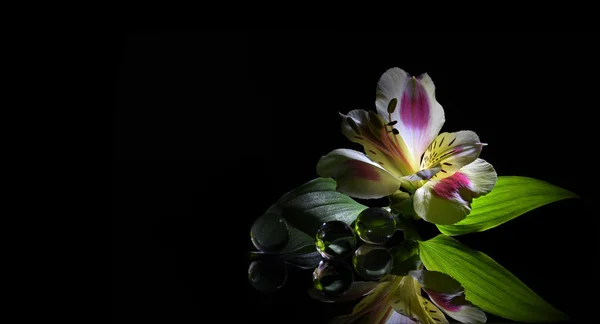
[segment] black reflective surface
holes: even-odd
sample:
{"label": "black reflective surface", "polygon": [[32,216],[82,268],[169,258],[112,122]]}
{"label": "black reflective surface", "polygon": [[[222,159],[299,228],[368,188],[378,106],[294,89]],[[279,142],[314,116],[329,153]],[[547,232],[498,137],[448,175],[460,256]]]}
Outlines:
{"label": "black reflective surface", "polygon": [[[307,289],[312,285],[311,270],[287,266],[287,283],[277,292],[265,295],[252,287],[247,276],[251,243],[247,234],[254,220],[284,193],[316,177],[315,164],[321,156],[336,148],[362,149],[341,135],[339,112],[373,108],[376,81],[387,68],[397,66],[412,74],[429,73],[436,85],[436,96],[447,114],[443,131],[474,130],[487,144],[480,157],[493,164],[499,174],[535,177],[575,192],[582,199],[562,201],[537,209],[497,228],[458,237],[461,242],[492,257],[551,304],[583,322],[592,313],[582,310],[582,304],[594,303],[585,296],[599,287],[590,257],[596,255],[597,212],[590,207],[595,198],[594,182],[595,118],[590,117],[597,101],[597,54],[592,34],[418,34],[400,28],[367,33],[343,30],[127,30],[107,34],[109,42],[99,46],[110,78],[111,118],[112,244],[112,322],[200,322],[214,316],[226,324],[253,321],[268,323],[325,323],[334,316],[350,312],[354,304],[324,304],[308,297]],[[424,240],[438,233],[434,225],[416,223]],[[507,322],[489,314],[489,323]]]}

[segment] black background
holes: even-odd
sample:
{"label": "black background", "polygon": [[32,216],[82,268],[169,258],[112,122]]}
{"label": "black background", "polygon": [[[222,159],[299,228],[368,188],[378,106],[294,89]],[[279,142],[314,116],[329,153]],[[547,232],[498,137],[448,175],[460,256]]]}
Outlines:
{"label": "black background", "polygon": [[[315,165],[319,158],[335,148],[361,148],[341,135],[339,113],[355,109],[373,109],[376,82],[385,70],[396,65],[414,76],[427,71],[435,83],[437,100],[444,106],[447,120],[442,131],[474,130],[487,144],[480,156],[493,164],[499,175],[519,175],[541,179],[577,193],[582,198],[557,202],[530,212],[492,230],[458,237],[460,241],[494,258],[550,303],[579,320],[593,314],[595,299],[585,297],[597,289],[594,236],[598,218],[584,207],[593,199],[589,183],[598,182],[595,129],[597,56],[592,50],[596,34],[550,34],[364,33],[332,30],[123,30],[112,35],[112,93],[111,148],[112,170],[112,297],[114,322],[246,322],[319,323],[351,310],[352,305],[324,305],[307,297],[311,271],[290,269],[290,282],[279,292],[268,296],[252,290],[247,280],[249,229],[253,221],[284,193],[316,177]],[[435,229],[423,223],[426,235],[433,235]],[[489,315],[490,323],[503,320]]]}

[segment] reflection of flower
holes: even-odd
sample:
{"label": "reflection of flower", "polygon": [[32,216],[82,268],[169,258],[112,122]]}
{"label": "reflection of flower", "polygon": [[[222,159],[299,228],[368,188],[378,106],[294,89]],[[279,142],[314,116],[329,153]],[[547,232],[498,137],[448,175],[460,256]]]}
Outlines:
{"label": "reflection of flower", "polygon": [[337,149],[322,157],[317,165],[317,173],[323,177],[335,177],[338,190],[356,198],[379,198],[393,194],[401,187],[413,194],[413,206],[417,215],[426,220],[438,224],[452,224],[465,218],[469,213],[472,199],[489,193],[495,185],[497,178],[496,172],[491,165],[478,157],[484,145],[472,130],[438,134],[445,120],[443,107],[436,101],[434,93],[435,87],[427,73],[415,78],[398,68],[392,68],[384,73],[377,85],[376,100],[376,111],[353,110],[343,116],[342,131],[347,138],[363,146],[367,155],[348,149]]}
{"label": "reflection of flower", "polygon": [[[353,323],[359,320],[363,323],[423,323],[434,324],[449,323],[443,313],[463,323],[484,323],[487,319],[486,314],[464,299],[464,290],[460,284],[444,273],[422,270],[410,271],[408,276],[399,276],[389,275],[378,282],[357,282],[348,294],[337,299],[326,298],[313,291],[311,296],[326,301],[345,301],[369,294],[355,306],[352,313],[334,318],[331,323]],[[429,296],[431,302],[421,295],[421,287]]]}

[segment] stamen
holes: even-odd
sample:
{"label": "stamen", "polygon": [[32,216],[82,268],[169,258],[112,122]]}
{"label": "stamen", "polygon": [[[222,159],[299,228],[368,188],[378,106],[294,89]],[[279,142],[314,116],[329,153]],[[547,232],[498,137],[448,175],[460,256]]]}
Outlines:
{"label": "stamen", "polygon": [[388,113],[391,114],[395,111],[397,104],[397,100],[398,99],[394,98],[389,102],[387,109]]}
{"label": "stamen", "polygon": [[[392,132],[396,135],[400,134],[399,133],[394,127],[393,129],[393,125],[394,125],[399,121],[391,121],[386,125],[392,127]],[[395,136],[393,138],[395,143],[399,148],[400,144],[398,138]],[[388,120],[391,120],[392,118],[391,113],[389,113],[388,116]]]}

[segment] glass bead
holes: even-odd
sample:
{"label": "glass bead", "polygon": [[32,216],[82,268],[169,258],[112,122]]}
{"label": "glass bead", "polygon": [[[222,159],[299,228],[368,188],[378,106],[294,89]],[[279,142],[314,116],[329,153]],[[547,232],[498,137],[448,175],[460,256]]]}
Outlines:
{"label": "glass bead", "polygon": [[393,256],[385,247],[365,244],[358,248],[355,252],[353,258],[353,266],[355,271],[362,277],[367,280],[377,280],[390,273],[393,267]]}
{"label": "glass bead", "polygon": [[389,240],[392,237],[396,230],[396,221],[393,215],[385,209],[380,207],[371,207],[362,211],[358,216],[355,223],[355,233],[365,242],[373,244],[383,244]]}
{"label": "glass bead", "polygon": [[323,224],[318,231],[316,235],[316,246],[317,250],[323,257],[329,259],[349,257],[353,252],[356,245],[356,238],[354,232],[350,226],[341,221],[330,221]]}
{"label": "glass bead", "polygon": [[264,256],[259,259],[251,263],[248,270],[248,278],[251,285],[257,290],[266,293],[271,293],[277,291],[283,287],[287,280],[287,268],[284,260],[276,256]]}
{"label": "glass bead", "polygon": [[354,281],[354,276],[352,270],[348,264],[341,260],[323,260],[313,272],[313,283],[314,287],[325,295],[331,297],[338,297],[343,295],[349,291]]}
{"label": "glass bead", "polygon": [[287,223],[279,215],[273,214],[266,214],[256,219],[251,228],[251,240],[254,246],[261,251],[271,253],[278,252],[286,246],[290,238],[289,229]]}

